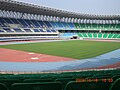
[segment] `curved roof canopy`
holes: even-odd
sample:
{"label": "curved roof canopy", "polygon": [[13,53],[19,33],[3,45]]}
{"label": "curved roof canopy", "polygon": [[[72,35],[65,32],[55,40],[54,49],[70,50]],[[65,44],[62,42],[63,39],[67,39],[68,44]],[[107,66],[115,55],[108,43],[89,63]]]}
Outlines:
{"label": "curved roof canopy", "polygon": [[11,0],[0,0],[0,10],[12,11],[26,13],[32,14],[45,15],[50,16],[63,17],[74,18],[89,19],[106,19],[110,20],[108,19],[113,20],[111,19],[116,20],[120,20],[120,15],[97,15],[83,14],[72,12],[61,10],[47,7],[41,6],[36,5],[32,4],[25,3]]}

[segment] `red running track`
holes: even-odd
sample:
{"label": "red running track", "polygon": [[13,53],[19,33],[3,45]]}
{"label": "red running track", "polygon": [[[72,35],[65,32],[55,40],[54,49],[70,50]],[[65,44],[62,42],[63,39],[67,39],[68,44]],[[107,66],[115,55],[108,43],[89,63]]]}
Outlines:
{"label": "red running track", "polygon": [[42,54],[35,53],[22,51],[9,49],[0,48],[0,61],[9,62],[56,62],[67,61],[76,60],[72,58],[67,58],[63,57],[55,56],[50,55]]}

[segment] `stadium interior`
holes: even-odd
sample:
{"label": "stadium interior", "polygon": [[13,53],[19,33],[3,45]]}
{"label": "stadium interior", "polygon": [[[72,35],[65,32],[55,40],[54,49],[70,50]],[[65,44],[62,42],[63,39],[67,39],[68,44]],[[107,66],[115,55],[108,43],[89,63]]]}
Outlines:
{"label": "stadium interior", "polygon": [[[9,0],[0,0],[0,42],[24,41],[28,41],[49,40],[67,40],[71,39],[88,40],[120,40],[120,15],[96,15],[82,14],[70,12],[42,6],[39,6],[31,4],[20,2]],[[105,69],[103,68],[101,69],[94,69],[71,71],[39,72],[34,73],[30,72],[29,73],[23,72],[2,72],[0,69],[0,90],[116,90],[120,89],[120,69],[118,68],[109,68]]]}

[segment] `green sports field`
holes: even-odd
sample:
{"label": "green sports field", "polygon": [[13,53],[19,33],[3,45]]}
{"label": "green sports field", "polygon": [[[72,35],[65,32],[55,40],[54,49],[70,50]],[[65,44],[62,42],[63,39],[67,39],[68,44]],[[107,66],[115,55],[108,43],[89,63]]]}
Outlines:
{"label": "green sports field", "polygon": [[90,41],[86,41],[74,40],[76,41],[72,40],[74,41],[65,41],[49,42],[36,43],[20,44],[8,45],[0,46],[0,48],[6,48],[18,50],[31,52],[45,54],[53,55],[58,56],[67,57],[77,59],[81,59],[93,57],[109,52],[117,49],[120,49],[120,42],[106,42]]}

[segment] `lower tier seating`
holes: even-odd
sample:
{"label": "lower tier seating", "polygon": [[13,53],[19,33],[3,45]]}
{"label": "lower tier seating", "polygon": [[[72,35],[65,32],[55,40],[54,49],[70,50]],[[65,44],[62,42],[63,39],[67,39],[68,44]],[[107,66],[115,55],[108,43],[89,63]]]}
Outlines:
{"label": "lower tier seating", "polygon": [[74,36],[79,36],[81,38],[92,38],[105,39],[120,39],[120,34],[118,33],[62,33],[61,32],[60,37],[64,38],[62,37],[66,38],[70,38]]}
{"label": "lower tier seating", "polygon": [[119,39],[120,38],[120,34],[112,33],[77,33],[78,36],[82,38],[97,38],[110,39],[117,39],[118,38]]}
{"label": "lower tier seating", "polygon": [[92,71],[88,71],[74,72],[58,73],[54,73],[36,74],[0,74],[0,90],[119,90],[120,86],[120,69],[115,69],[117,70],[108,70]]}

